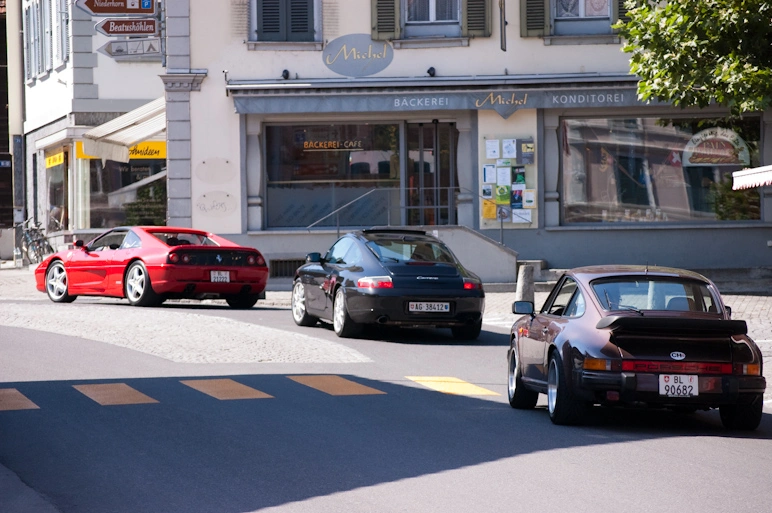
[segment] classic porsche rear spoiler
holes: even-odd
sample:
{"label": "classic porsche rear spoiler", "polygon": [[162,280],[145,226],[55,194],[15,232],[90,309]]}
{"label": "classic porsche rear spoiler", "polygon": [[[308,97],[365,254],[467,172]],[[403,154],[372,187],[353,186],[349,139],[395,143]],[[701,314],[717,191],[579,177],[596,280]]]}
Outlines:
{"label": "classic porsche rear spoiler", "polygon": [[666,317],[630,316],[609,316],[601,319],[596,325],[597,329],[609,329],[613,332],[635,332],[639,333],[654,332],[682,333],[695,335],[702,334],[717,336],[727,336],[747,334],[747,323],[743,320],[703,319],[690,319]]}

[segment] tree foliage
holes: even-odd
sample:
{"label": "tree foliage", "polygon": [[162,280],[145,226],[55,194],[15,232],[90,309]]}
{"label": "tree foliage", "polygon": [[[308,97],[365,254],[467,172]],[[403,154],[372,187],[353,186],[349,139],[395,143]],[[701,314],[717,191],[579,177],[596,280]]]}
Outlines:
{"label": "tree foliage", "polygon": [[631,55],[631,72],[639,77],[638,96],[643,101],[659,100],[681,107],[705,107],[713,103],[728,107],[733,115],[764,110],[772,99],[772,2],[760,0],[667,0],[659,2],[644,0],[627,0],[629,22],[620,21],[615,27],[625,41],[622,49]]}

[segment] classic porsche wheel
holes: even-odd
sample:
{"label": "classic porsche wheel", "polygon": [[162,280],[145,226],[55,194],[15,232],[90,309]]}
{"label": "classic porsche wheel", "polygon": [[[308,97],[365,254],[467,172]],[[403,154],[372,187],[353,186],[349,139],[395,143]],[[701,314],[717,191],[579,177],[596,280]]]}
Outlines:
{"label": "classic porsche wheel", "polygon": [[749,403],[719,406],[719,412],[722,423],[727,429],[748,430],[755,430],[759,425],[761,421],[763,413],[763,394],[754,394],[753,400]]}
{"label": "classic porsche wheel", "polygon": [[539,393],[525,388],[522,382],[522,378],[518,353],[516,344],[510,352],[508,370],[508,397],[510,406],[517,409],[533,409],[537,404]]}
{"label": "classic porsche wheel", "polygon": [[345,338],[356,336],[361,326],[355,323],[349,316],[347,308],[345,295],[342,288],[339,288],[336,293],[333,308],[333,325],[335,333],[340,337]]}
{"label": "classic porsche wheel", "polygon": [[580,423],[582,419],[586,405],[574,398],[570,385],[565,373],[561,359],[557,351],[554,351],[550,358],[548,370],[548,410],[551,421],[555,424],[560,425],[570,425]]}
{"label": "classic porsche wheel", "polygon": [[129,302],[133,306],[155,306],[161,303],[160,297],[153,291],[149,276],[143,263],[139,261],[135,261],[129,267],[126,273],[124,284],[124,293]]}
{"label": "classic porsche wheel", "polygon": [[318,322],[318,318],[315,317],[308,314],[306,308],[306,302],[305,289],[304,285],[299,279],[294,282],[291,298],[291,307],[293,319],[296,324],[300,326],[313,326]]}
{"label": "classic porsche wheel", "polygon": [[227,304],[232,308],[237,309],[248,309],[253,307],[257,302],[260,296],[256,294],[254,295],[243,295],[227,297],[226,300]]}
{"label": "classic porsche wheel", "polygon": [[49,297],[53,302],[60,303],[69,303],[75,300],[77,296],[69,295],[68,290],[68,283],[67,274],[62,261],[57,260],[50,265],[46,272],[46,291]]}
{"label": "classic porsche wheel", "polygon": [[464,326],[460,326],[451,328],[452,334],[455,339],[460,340],[476,340],[479,336],[482,326],[482,320],[472,325]]}

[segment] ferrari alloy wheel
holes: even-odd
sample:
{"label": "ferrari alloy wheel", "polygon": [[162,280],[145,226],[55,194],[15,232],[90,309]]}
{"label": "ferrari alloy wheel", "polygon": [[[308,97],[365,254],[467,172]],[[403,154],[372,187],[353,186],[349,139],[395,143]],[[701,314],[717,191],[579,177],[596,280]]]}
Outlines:
{"label": "ferrari alloy wheel", "polygon": [[518,352],[516,342],[510,352],[508,367],[508,395],[509,403],[512,408],[523,409],[533,409],[537,403],[539,394],[538,392],[526,389],[523,385]]}
{"label": "ferrari alloy wheel", "polygon": [[294,282],[291,298],[291,307],[293,319],[296,324],[300,326],[312,326],[316,324],[318,320],[317,318],[308,314],[306,308],[305,286],[299,279]]}
{"label": "ferrari alloy wheel", "polygon": [[336,293],[333,308],[333,325],[335,333],[340,337],[345,338],[351,337],[357,334],[359,327],[350,317],[347,308],[345,295],[342,288],[339,288]]}
{"label": "ferrari alloy wheel", "polygon": [[563,367],[562,361],[557,351],[554,351],[550,358],[548,369],[548,410],[551,421],[555,424],[560,425],[570,425],[580,423],[582,419],[586,405],[574,398]]}
{"label": "ferrari alloy wheel", "polygon": [[482,319],[476,323],[471,325],[460,326],[452,327],[451,329],[453,337],[458,340],[476,340],[479,336],[482,326]]}
{"label": "ferrari alloy wheel", "polygon": [[231,308],[238,309],[248,309],[253,307],[257,302],[260,296],[256,294],[251,294],[249,295],[242,295],[232,296],[225,298],[227,303]]}
{"label": "ferrari alloy wheel", "polygon": [[68,285],[67,274],[62,261],[56,259],[48,268],[46,272],[46,291],[49,297],[53,302],[60,303],[69,303],[75,300],[76,296],[68,295]]}
{"label": "ferrari alloy wheel", "polygon": [[753,399],[748,403],[744,403],[729,405],[723,405],[719,407],[719,411],[722,424],[728,429],[747,430],[755,430],[761,422],[763,411],[763,394],[754,394]]}
{"label": "ferrari alloy wheel", "polygon": [[160,304],[160,299],[153,290],[145,265],[139,261],[135,261],[129,267],[126,273],[124,284],[124,293],[129,302],[133,306],[154,306]]}

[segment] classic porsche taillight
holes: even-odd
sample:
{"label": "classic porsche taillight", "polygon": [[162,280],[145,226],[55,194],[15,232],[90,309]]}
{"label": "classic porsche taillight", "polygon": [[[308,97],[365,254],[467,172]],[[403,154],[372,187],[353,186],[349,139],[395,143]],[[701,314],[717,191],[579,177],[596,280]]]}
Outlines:
{"label": "classic porsche taillight", "polygon": [[622,370],[625,371],[651,373],[673,373],[696,374],[730,374],[732,371],[732,364],[728,363],[696,362],[680,362],[658,361],[624,360],[622,364]]}
{"label": "classic porsche taillight", "polygon": [[736,363],[733,367],[733,373],[737,375],[750,375],[757,376],[761,375],[761,367],[759,363],[751,364],[744,364]]}
{"label": "classic porsche taillight", "polygon": [[374,289],[389,288],[389,289],[393,288],[393,283],[390,276],[378,276],[376,277],[368,277],[360,278],[357,282],[357,287],[359,288]]}
{"label": "classic porsche taillight", "polygon": [[605,371],[619,371],[622,367],[619,360],[605,359],[587,357],[583,360],[582,367],[584,370]]}

